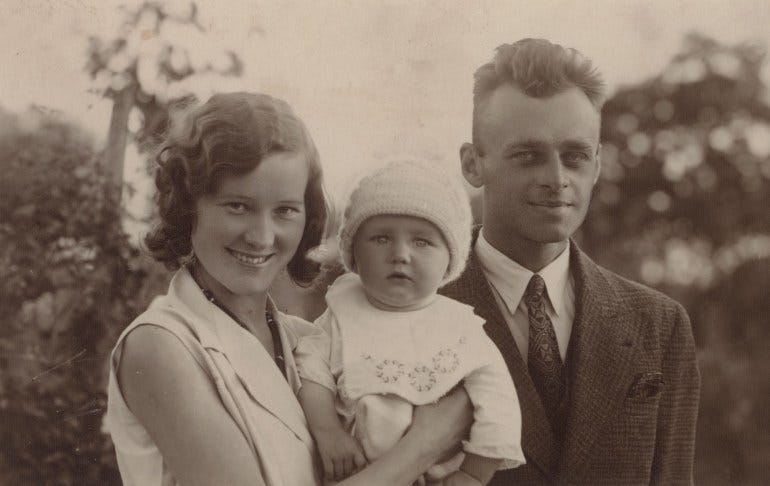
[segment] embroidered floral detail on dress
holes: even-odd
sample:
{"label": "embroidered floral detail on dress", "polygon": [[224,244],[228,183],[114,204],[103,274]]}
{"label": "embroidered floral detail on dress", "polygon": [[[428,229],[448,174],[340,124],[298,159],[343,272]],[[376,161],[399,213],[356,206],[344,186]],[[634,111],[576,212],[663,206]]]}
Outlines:
{"label": "embroidered floral detail on dress", "polygon": [[404,366],[400,361],[384,359],[376,367],[376,376],[380,378],[384,383],[397,382],[399,377],[405,375]]}
{"label": "embroidered floral detail on dress", "polygon": [[438,352],[433,358],[434,369],[441,373],[452,373],[459,365],[459,357],[457,353],[449,347]]}
{"label": "embroidered floral detail on dress", "polygon": [[435,384],[436,380],[435,372],[431,369],[424,365],[422,366],[416,366],[408,375],[410,379],[410,384],[419,392],[430,390]]}

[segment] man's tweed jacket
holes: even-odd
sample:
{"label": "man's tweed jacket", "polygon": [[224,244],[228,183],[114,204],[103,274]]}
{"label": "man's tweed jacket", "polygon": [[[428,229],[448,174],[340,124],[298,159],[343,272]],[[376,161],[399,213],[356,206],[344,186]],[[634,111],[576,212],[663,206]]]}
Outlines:
{"label": "man's tweed jacket", "polygon": [[527,369],[487,282],[477,257],[472,253],[463,276],[442,289],[441,293],[474,307],[477,314],[486,320],[485,330],[502,352],[515,383],[523,417],[522,444],[527,463],[516,469],[497,472],[490,485],[554,484],[618,485],[625,484],[692,484],[694,441],[700,382],[691,327],[685,310],[677,303],[655,291],[627,280],[597,265],[571,242],[570,267],[575,286],[575,317],[567,357],[568,387],[568,417],[563,446],[560,450]]}

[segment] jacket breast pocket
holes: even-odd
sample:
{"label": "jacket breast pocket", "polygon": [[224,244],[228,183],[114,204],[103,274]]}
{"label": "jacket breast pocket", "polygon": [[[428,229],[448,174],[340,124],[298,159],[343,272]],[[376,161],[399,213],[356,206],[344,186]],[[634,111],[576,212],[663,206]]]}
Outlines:
{"label": "jacket breast pocket", "polygon": [[652,372],[644,372],[637,374],[629,387],[627,392],[626,401],[637,402],[646,402],[656,400],[661,394],[665,386],[662,373],[656,371]]}
{"label": "jacket breast pocket", "polygon": [[636,441],[654,443],[655,437],[659,404],[665,385],[662,378],[662,374],[658,372],[645,372],[637,375],[630,386],[622,406],[620,416],[621,426],[624,431],[634,437]]}

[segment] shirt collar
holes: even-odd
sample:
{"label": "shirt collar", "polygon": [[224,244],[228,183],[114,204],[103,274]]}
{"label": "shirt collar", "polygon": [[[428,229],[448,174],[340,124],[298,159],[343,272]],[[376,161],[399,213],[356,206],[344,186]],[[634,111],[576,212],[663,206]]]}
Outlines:
{"label": "shirt collar", "polygon": [[[534,273],[509,258],[490,244],[481,230],[474,248],[476,254],[487,277],[502,299],[512,316],[520,303],[530,279]],[[545,282],[547,295],[554,313],[558,316],[563,305],[569,272],[569,244],[560,255],[538,272]]]}

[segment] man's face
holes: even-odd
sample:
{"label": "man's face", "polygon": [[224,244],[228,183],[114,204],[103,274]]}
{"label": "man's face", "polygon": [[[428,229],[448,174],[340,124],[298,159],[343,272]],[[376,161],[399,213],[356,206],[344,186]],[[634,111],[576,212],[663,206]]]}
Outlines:
{"label": "man's face", "polygon": [[464,176],[473,186],[484,188],[484,234],[493,246],[510,255],[506,248],[536,248],[555,243],[557,247],[563,247],[585,218],[592,190],[599,173],[600,165],[598,157],[600,116],[583,92],[576,87],[545,98],[532,98],[510,84],[504,84],[495,89],[479,113],[477,129],[477,146],[466,144],[461,151]]}

